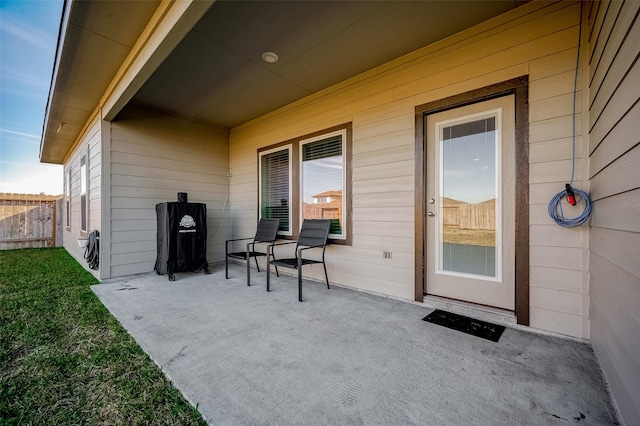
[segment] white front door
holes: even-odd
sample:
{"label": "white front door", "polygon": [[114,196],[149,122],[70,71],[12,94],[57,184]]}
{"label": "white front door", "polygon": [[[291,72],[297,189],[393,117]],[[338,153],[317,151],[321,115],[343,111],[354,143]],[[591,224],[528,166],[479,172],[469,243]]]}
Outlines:
{"label": "white front door", "polygon": [[426,294],[511,310],[515,308],[515,148],[515,127],[514,96],[510,95],[428,115],[426,119],[427,138],[426,163],[427,167],[426,210],[427,271],[425,290]]}

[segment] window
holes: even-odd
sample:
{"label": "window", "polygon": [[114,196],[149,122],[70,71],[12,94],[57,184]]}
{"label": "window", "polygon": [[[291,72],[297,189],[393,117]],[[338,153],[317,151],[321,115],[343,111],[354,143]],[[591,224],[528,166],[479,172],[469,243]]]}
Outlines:
{"label": "window", "polygon": [[279,234],[284,235],[292,235],[291,230],[291,211],[290,207],[291,199],[291,166],[290,162],[291,156],[291,145],[284,148],[278,148],[264,152],[260,154],[260,218],[280,218]]}
{"label": "window", "polygon": [[87,184],[87,173],[86,156],[82,156],[80,163],[80,201],[81,227],[81,231],[87,232],[88,220]]}
{"label": "window", "polygon": [[300,150],[301,162],[300,176],[301,184],[301,219],[331,219],[330,238],[345,239],[345,221],[343,215],[346,210],[344,192],[345,183],[344,162],[344,146],[343,142],[346,138],[346,129],[302,141]]}
{"label": "window", "polygon": [[343,125],[268,147],[259,150],[259,205],[261,218],[280,218],[281,224],[279,234],[295,237],[304,219],[331,219],[330,239],[332,243],[350,245],[351,196],[350,171],[351,123]]}
{"label": "window", "polygon": [[71,227],[71,171],[72,170],[68,169],[65,175],[65,203],[66,223],[66,227],[69,228]]}

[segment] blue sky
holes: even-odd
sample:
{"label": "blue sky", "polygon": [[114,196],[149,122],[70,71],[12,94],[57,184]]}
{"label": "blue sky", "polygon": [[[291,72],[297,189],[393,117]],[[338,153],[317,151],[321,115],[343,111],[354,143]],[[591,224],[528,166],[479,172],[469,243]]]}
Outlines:
{"label": "blue sky", "polygon": [[45,111],[51,78],[62,9],[62,0],[10,0],[0,0],[0,192],[19,193],[43,193],[55,195],[63,193],[63,175],[62,166],[39,163],[39,150]]}

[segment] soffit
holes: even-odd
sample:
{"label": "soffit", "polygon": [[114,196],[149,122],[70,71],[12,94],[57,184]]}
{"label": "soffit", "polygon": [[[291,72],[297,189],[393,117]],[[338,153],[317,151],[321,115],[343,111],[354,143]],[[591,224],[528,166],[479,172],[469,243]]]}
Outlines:
{"label": "soffit", "polygon": [[[521,1],[340,1],[222,1],[218,0],[134,96],[134,102],[230,128],[269,112],[508,11],[520,5]],[[281,59],[273,65],[262,61],[261,56],[264,51],[275,51]]]}
{"label": "soffit", "polygon": [[68,24],[58,47],[59,53],[51,89],[45,122],[40,157],[43,162],[61,163],[64,159],[84,125],[98,104],[100,99],[160,3],[160,1],[75,1],[69,3]]}
{"label": "soffit", "polygon": [[[132,102],[230,128],[274,110],[513,9],[524,2],[519,0],[425,1],[219,1],[215,2],[135,93]],[[59,55],[50,94],[41,149],[41,162],[62,163],[114,77],[161,2],[150,1],[72,1],[68,15],[69,22],[59,44]],[[264,51],[274,51],[281,57],[279,62],[270,65],[260,59]]]}

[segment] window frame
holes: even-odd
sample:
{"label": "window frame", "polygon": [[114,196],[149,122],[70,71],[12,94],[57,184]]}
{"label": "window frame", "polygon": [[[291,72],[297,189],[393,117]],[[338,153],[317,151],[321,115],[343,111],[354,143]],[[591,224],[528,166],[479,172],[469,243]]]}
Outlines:
{"label": "window frame", "polygon": [[291,235],[279,235],[282,239],[297,240],[302,222],[301,170],[302,164],[300,154],[303,141],[307,142],[312,139],[319,140],[326,138],[330,134],[344,131],[343,144],[343,211],[345,234],[343,238],[328,238],[331,244],[351,246],[352,242],[352,148],[352,123],[348,122],[298,137],[263,147],[257,149],[258,172],[257,183],[257,200],[258,204],[257,213],[258,221],[261,217],[261,192],[262,188],[261,175],[261,154],[278,151],[287,146],[292,146],[289,159],[291,188],[290,193],[290,225]]}
{"label": "window frame", "polygon": [[342,200],[342,229],[343,231],[341,235],[335,234],[329,234],[329,239],[333,241],[336,240],[346,240],[349,232],[350,224],[346,221],[347,205],[347,199],[349,195],[345,197],[347,180],[346,165],[346,152],[347,128],[342,128],[338,130],[321,134],[310,138],[300,140],[299,143],[299,203],[300,207],[299,218],[300,224],[302,223],[304,210],[302,207],[304,200],[304,185],[303,162],[304,151],[303,146],[309,144],[336,136],[340,135],[342,138],[341,143],[342,165],[342,189],[343,193]]}
{"label": "window frame", "polygon": [[69,230],[71,229],[71,166],[65,172],[65,212],[66,216],[65,221],[66,229]]}
{"label": "window frame", "polygon": [[[89,202],[88,198],[89,188],[88,173],[89,175],[88,156],[86,153],[81,156],[80,161],[79,173],[80,177],[79,184],[80,216],[80,229],[81,233],[88,233],[89,223]],[[83,206],[83,197],[84,199],[84,209]]]}
{"label": "window frame", "polygon": [[288,210],[289,227],[289,231],[282,231],[278,230],[277,235],[286,237],[290,237],[294,235],[293,233],[294,225],[292,212],[294,204],[292,200],[292,196],[293,192],[292,189],[293,177],[292,162],[293,144],[285,144],[258,152],[258,217],[262,219],[262,189],[263,185],[262,178],[262,160],[264,156],[286,150],[288,151],[288,179],[289,201],[289,212]]}

